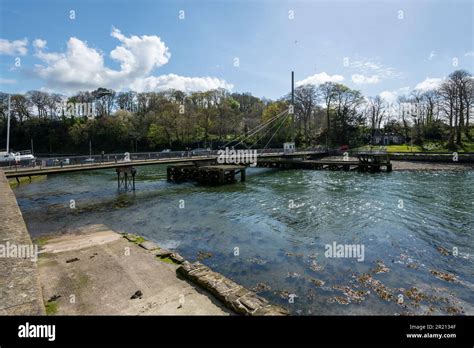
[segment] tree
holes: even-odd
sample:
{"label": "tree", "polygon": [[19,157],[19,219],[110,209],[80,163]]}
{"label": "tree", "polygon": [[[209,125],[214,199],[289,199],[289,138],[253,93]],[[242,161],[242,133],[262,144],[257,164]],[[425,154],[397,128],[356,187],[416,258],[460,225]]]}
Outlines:
{"label": "tree", "polygon": [[[294,104],[295,124],[297,133],[299,134],[303,133],[303,142],[307,142],[311,135],[310,133],[311,119],[314,114],[317,104],[319,101],[319,90],[313,85],[304,85],[296,88],[294,92]],[[288,95],[287,99],[290,100],[290,95]]]}
{"label": "tree", "polygon": [[350,88],[341,84],[336,84],[334,89],[335,97],[335,107],[336,113],[333,124],[333,129],[336,143],[348,144],[348,132],[363,121],[363,116],[360,110],[360,108],[364,101],[364,99],[360,91],[350,89]]}
{"label": "tree", "polygon": [[335,93],[336,85],[336,84],[332,82],[327,82],[325,83],[320,85],[319,88],[321,95],[325,105],[326,113],[327,130],[326,134],[326,145],[328,146],[329,143],[331,139],[330,115],[332,104],[336,97],[336,91]]}
{"label": "tree", "polygon": [[[277,143],[280,148],[282,143],[291,140],[291,120],[288,114],[284,114],[270,123],[251,139],[252,143],[258,143],[258,145],[264,147],[267,143],[271,147],[270,139],[273,144]],[[284,101],[277,101],[267,105],[262,114],[261,119],[262,123],[268,122],[288,109],[288,104]]]}
{"label": "tree", "polygon": [[470,110],[472,103],[472,77],[470,73],[464,70],[457,70],[450,74],[448,78],[440,87],[438,91],[441,99],[441,107],[447,117],[449,124],[449,130],[448,147],[454,148],[454,144],[460,146],[462,139],[461,135],[463,131],[469,135],[469,124]]}
{"label": "tree", "polygon": [[458,102],[458,111],[459,115],[458,119],[459,121],[458,126],[456,130],[456,144],[461,146],[461,133],[464,131],[467,135],[469,132],[468,128],[469,122],[470,111],[472,96],[472,86],[473,80],[472,75],[468,72],[464,70],[457,70],[452,73],[449,77],[454,83],[456,86]]}
{"label": "tree", "polygon": [[387,110],[387,104],[378,94],[376,97],[372,97],[368,98],[367,105],[367,109],[368,117],[370,121],[371,131],[371,136],[373,140],[375,134],[375,130],[381,128],[381,124]]}
{"label": "tree", "polygon": [[401,122],[404,136],[405,137],[405,141],[408,141],[409,137],[409,130],[410,130],[408,118],[409,110],[408,111],[406,105],[408,105],[407,99],[405,96],[401,96],[397,98],[398,112],[399,118]]}
{"label": "tree", "polygon": [[23,124],[24,119],[30,117],[30,113],[29,109],[31,105],[31,103],[29,99],[24,96],[20,94],[16,94],[11,96],[11,112],[12,116],[17,117],[19,121],[20,124]]}
{"label": "tree", "polygon": [[35,91],[31,91],[27,92],[26,96],[29,100],[31,104],[33,104],[36,108],[37,112],[37,116],[46,118],[47,116],[47,112],[48,100],[49,96],[47,93],[39,91],[33,90]]}
{"label": "tree", "polygon": [[101,116],[110,115],[114,106],[115,100],[115,96],[116,92],[111,89],[99,88],[91,93],[94,98],[96,105],[96,116]]}

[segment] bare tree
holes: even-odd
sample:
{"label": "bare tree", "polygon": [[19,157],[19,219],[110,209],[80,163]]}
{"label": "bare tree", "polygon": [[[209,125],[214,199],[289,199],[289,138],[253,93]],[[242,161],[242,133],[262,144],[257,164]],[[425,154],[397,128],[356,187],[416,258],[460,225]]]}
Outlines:
{"label": "bare tree", "polygon": [[32,90],[34,91],[29,91],[26,96],[35,107],[36,107],[37,111],[38,117],[42,117],[46,118],[47,116],[47,109],[48,97],[49,97],[47,93],[40,91]]}
{"label": "bare tree", "polygon": [[399,120],[400,118],[403,127],[404,135],[406,141],[409,137],[409,131],[410,127],[408,118],[409,114],[409,110],[405,107],[408,103],[407,98],[404,96],[400,96],[397,100],[398,108]]}
{"label": "bare tree", "polygon": [[295,101],[294,110],[296,118],[298,123],[297,127],[298,131],[303,130],[304,139],[306,140],[310,138],[310,130],[311,118],[313,115],[319,99],[318,89],[313,85],[304,85],[296,88],[294,93]]}
{"label": "bare tree", "polygon": [[386,102],[378,95],[375,97],[369,97],[367,102],[368,108],[368,117],[370,121],[371,129],[371,135],[373,139],[376,129],[380,129],[382,121],[386,113],[388,107]]}
{"label": "bare tree", "polygon": [[30,117],[30,113],[29,109],[31,105],[31,101],[23,95],[19,94],[16,94],[11,96],[11,109],[12,115],[16,116],[21,124],[22,124],[25,118],[29,118]]}
{"label": "bare tree", "polygon": [[326,145],[328,145],[331,138],[330,128],[330,111],[333,104],[335,100],[336,96],[335,90],[336,84],[332,82],[327,82],[325,83],[320,85],[318,89],[319,89],[321,97],[324,103],[326,111],[327,132],[326,139]]}
{"label": "bare tree", "polygon": [[447,79],[440,87],[438,91],[441,98],[441,107],[445,114],[448,120],[449,130],[448,147],[452,148],[454,147],[455,131],[457,127],[457,117],[455,117],[457,110],[457,97],[456,99],[457,92],[457,88],[455,83],[451,79]]}

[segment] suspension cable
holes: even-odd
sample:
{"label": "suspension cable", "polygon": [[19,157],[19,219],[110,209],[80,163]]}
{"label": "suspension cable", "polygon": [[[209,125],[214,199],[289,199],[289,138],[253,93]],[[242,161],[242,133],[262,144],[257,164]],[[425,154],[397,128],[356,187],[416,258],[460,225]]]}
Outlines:
{"label": "suspension cable", "polygon": [[[238,145],[239,144],[246,139],[252,136],[256,133],[258,132],[277,119],[280,115],[277,115],[275,116],[261,124],[251,130],[246,137],[242,139],[242,141],[235,145],[234,146]],[[224,145],[222,147],[226,146],[234,141],[238,140],[239,138],[239,137],[236,139],[232,140],[228,142]]]}
{"label": "suspension cable", "polygon": [[[262,150],[265,150],[266,148],[269,144],[273,138],[285,122],[288,117],[291,114],[289,113],[288,113],[283,121],[275,132],[274,132],[272,136]],[[262,152],[263,154],[263,151]]]}
{"label": "suspension cable", "polygon": [[[271,131],[275,129],[279,124],[280,123],[275,123],[272,127],[268,128],[266,132],[255,141],[250,147],[251,149],[254,146],[262,139]],[[285,114],[287,111],[289,110],[285,110]],[[284,115],[283,113],[282,117]],[[281,124],[280,125],[281,127]]]}
{"label": "suspension cable", "polygon": [[[240,144],[245,140],[249,138],[257,133],[267,126],[275,121],[280,117],[286,112],[289,110],[285,110],[274,116],[268,120],[263,123],[252,129],[248,135],[243,138],[240,142],[234,145],[234,147]],[[239,140],[239,136],[237,139],[232,140],[221,146],[221,148],[225,147],[234,141]]]}

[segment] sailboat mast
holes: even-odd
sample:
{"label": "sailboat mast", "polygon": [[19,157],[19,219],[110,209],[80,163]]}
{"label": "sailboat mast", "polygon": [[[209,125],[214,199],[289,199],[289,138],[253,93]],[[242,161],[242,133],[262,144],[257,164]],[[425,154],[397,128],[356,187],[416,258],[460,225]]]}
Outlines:
{"label": "sailboat mast", "polygon": [[7,132],[6,149],[7,155],[9,154],[9,150],[10,132],[10,112],[11,102],[10,95],[8,95],[8,108],[7,125]]}

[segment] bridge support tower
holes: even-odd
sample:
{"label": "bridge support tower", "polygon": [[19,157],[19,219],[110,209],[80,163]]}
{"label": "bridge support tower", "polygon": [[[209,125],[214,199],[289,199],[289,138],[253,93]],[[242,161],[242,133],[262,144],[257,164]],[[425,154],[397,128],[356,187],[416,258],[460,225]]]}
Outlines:
{"label": "bridge support tower", "polygon": [[127,190],[128,190],[129,186],[130,186],[132,190],[135,190],[135,178],[136,172],[137,172],[135,168],[131,166],[126,166],[128,167],[120,167],[116,168],[117,178],[118,189],[123,188]]}

